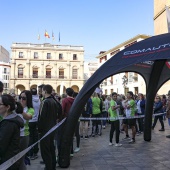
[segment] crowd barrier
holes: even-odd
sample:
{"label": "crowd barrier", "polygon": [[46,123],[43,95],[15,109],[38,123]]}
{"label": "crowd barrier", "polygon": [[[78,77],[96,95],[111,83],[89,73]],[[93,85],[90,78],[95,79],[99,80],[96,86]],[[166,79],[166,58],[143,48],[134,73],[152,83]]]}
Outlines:
{"label": "crowd barrier", "polygon": [[62,121],[57,124],[52,128],[39,140],[35,143],[19,153],[2,164],[0,166],[0,170],[5,170],[15,163],[17,161],[24,155],[33,147],[43,139],[55,130],[62,124],[63,124],[66,119],[65,117]]}
{"label": "crowd barrier", "polygon": [[[15,163],[17,161],[24,155],[33,147],[43,139],[55,130],[61,125],[63,124],[66,119],[65,117],[62,121],[57,124],[52,128],[40,139],[35,143],[19,153],[2,164],[0,166],[0,170],[5,170]],[[118,117],[114,118],[104,117],[97,117],[99,118],[95,117],[96,118],[92,117],[88,118],[82,117],[78,118],[81,120],[120,120],[127,119],[142,118],[146,116],[142,115],[137,115],[139,116],[126,117]],[[153,116],[157,116],[165,114],[166,113],[156,113],[158,114],[153,114]]]}
{"label": "crowd barrier", "polygon": [[[144,115],[137,115],[135,116],[125,117],[121,116],[113,118],[107,117],[90,117],[88,118],[84,117],[80,117],[79,120],[112,120],[110,121],[114,120],[118,120],[129,119],[133,119],[142,118],[146,116]],[[157,116],[165,114],[166,112],[165,113],[161,113],[153,114],[153,116]]]}

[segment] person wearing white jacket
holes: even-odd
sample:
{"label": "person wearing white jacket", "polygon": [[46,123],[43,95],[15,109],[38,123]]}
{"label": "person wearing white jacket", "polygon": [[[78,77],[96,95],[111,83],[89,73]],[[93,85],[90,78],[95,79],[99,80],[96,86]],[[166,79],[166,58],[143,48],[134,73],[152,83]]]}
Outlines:
{"label": "person wearing white jacket", "polygon": [[[41,101],[40,103],[39,95],[37,94],[37,90],[36,88],[32,88],[31,91],[32,95],[32,99],[34,111],[34,114],[31,120],[29,120],[29,125],[30,135],[29,146],[31,146],[33,144],[38,141],[38,130],[37,125],[39,112],[40,106]],[[38,156],[37,154],[39,150],[38,145],[38,144],[36,145],[30,150],[29,155],[31,160],[33,160],[39,157]]]}

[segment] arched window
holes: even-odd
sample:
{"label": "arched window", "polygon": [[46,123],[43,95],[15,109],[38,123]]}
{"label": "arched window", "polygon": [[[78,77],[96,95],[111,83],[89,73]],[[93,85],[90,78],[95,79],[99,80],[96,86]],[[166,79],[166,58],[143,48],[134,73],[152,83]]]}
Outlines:
{"label": "arched window", "polygon": [[72,79],[77,79],[78,77],[78,70],[76,66],[75,65],[72,69]]}
{"label": "arched window", "polygon": [[33,78],[38,78],[38,68],[39,67],[35,66],[33,68],[33,76],[32,74]]}
{"label": "arched window", "polygon": [[64,68],[61,66],[59,69],[59,79],[64,79]]}
{"label": "arched window", "polygon": [[52,68],[49,64],[47,67],[46,65],[46,78],[51,78],[51,72]]}
{"label": "arched window", "polygon": [[23,78],[24,74],[24,66],[22,65],[18,65],[18,78]]}

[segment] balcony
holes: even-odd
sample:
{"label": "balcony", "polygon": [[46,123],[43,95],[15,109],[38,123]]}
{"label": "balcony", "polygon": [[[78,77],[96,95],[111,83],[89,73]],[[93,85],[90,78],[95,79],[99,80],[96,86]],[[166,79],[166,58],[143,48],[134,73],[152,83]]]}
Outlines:
{"label": "balcony", "polygon": [[38,74],[34,74],[33,73],[32,78],[38,78]]}
{"label": "balcony", "polygon": [[46,75],[46,78],[51,78],[51,75]]}
{"label": "balcony", "polygon": [[24,76],[22,75],[18,75],[18,78],[24,78]]}
{"label": "balcony", "polygon": [[78,76],[72,76],[72,79],[78,79]]}
{"label": "balcony", "polygon": [[105,85],[103,86],[107,86],[107,82],[102,83]]}
{"label": "balcony", "polygon": [[25,76],[27,75],[19,75],[11,76],[11,79],[66,79],[64,80],[69,79],[69,77],[63,76],[59,76],[45,75],[40,75],[42,76],[38,75],[34,74],[36,75]]}
{"label": "balcony", "polygon": [[138,76],[133,76],[133,78],[134,82],[138,82]]}

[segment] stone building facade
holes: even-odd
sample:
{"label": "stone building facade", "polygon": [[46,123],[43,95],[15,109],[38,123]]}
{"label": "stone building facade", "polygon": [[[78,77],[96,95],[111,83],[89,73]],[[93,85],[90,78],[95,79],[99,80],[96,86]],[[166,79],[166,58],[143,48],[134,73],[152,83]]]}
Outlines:
{"label": "stone building facade", "polygon": [[9,92],[10,78],[10,70],[11,68],[10,63],[10,59],[9,52],[2,46],[0,46],[0,81],[3,82],[4,86],[4,93],[9,93],[10,91]]}
{"label": "stone building facade", "polygon": [[[131,91],[135,94],[141,93],[146,94],[146,86],[144,80],[139,74],[132,72],[125,72],[127,73],[123,73],[117,74],[106,79],[102,82],[100,86],[103,92],[103,94],[108,95],[109,95],[113,92],[116,92],[120,94],[125,94],[128,92],[126,91]],[[100,52],[99,56],[97,56],[98,60],[98,63],[99,67],[116,54],[120,51],[142,40],[149,38],[151,36],[145,35],[138,35],[118,45],[107,51]]]}
{"label": "stone building facade", "polygon": [[166,13],[165,9],[165,5],[169,7],[170,7],[170,1],[168,0],[154,0],[154,34],[157,35],[161,34],[166,33],[168,32],[167,21]]}
{"label": "stone building facade", "polygon": [[20,43],[13,43],[11,49],[11,73],[10,88],[17,94],[26,89],[28,90],[33,87],[36,87],[42,84],[48,84],[52,85],[55,91],[59,94],[65,93],[65,88],[72,87],[77,93],[81,89],[84,83],[84,50],[83,46],[56,45],[53,45],[48,43],[42,44]]}
{"label": "stone building facade", "polygon": [[[166,14],[165,5],[170,8],[170,0],[154,0],[154,34],[156,35],[163,34],[168,32],[167,19]],[[158,94],[167,94],[170,89],[170,81],[168,81],[159,89]]]}

